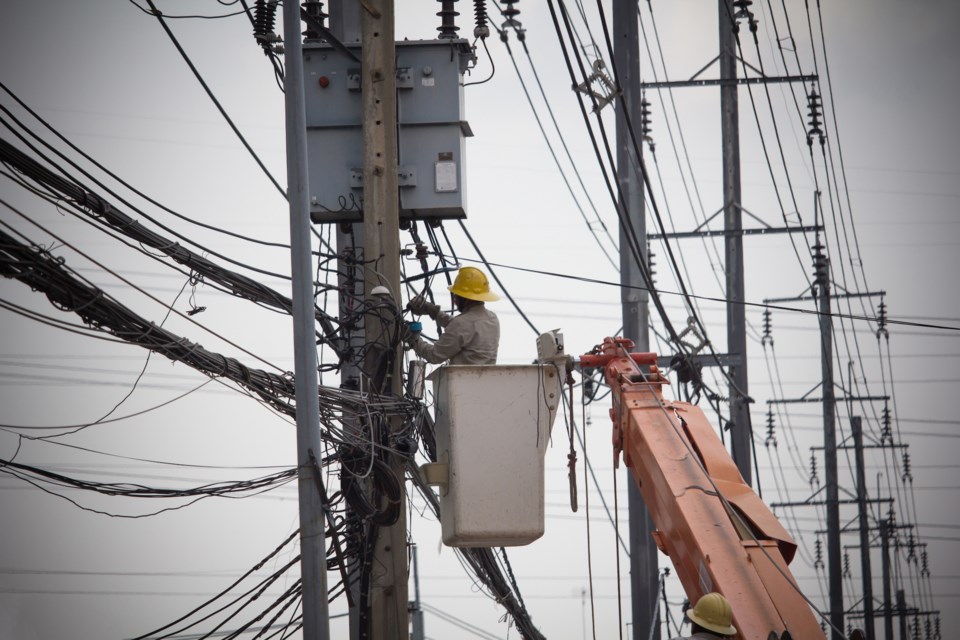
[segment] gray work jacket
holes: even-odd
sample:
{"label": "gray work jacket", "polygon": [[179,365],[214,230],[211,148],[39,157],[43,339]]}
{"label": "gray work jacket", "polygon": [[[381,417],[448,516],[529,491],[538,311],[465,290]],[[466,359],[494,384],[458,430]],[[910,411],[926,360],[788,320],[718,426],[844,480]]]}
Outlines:
{"label": "gray work jacket", "polygon": [[425,342],[419,335],[411,344],[413,350],[422,358],[431,364],[440,364],[449,361],[450,364],[459,365],[496,364],[500,333],[499,321],[496,314],[481,304],[467,308],[464,312],[452,317],[440,311],[435,318],[439,326],[445,329],[443,335],[434,343]]}

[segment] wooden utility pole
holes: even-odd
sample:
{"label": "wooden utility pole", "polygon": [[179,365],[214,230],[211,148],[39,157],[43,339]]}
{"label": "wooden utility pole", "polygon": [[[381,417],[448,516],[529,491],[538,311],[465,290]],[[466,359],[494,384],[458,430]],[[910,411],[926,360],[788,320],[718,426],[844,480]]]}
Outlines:
{"label": "wooden utility pole", "polygon": [[[620,259],[623,336],[633,340],[639,352],[649,351],[649,295],[639,260],[647,261],[644,201],[644,185],[639,155],[640,141],[635,144],[628,119],[637,132],[642,120],[641,103],[638,21],[635,2],[613,0],[613,16],[615,69],[622,97],[616,112],[617,158],[617,179],[623,200],[620,204],[626,223],[620,226]],[[632,632],[633,640],[660,640],[658,551],[652,535],[655,526],[635,481],[628,471],[629,546],[630,554]],[[630,234],[624,226],[631,227],[639,246],[639,258],[628,248],[632,246]]]}
{"label": "wooden utility pole", "polygon": [[305,92],[303,74],[300,7],[298,3],[288,1],[283,8],[284,38],[287,53],[285,83],[287,173],[291,244],[291,261],[295,367],[299,513],[300,519],[301,575],[303,591],[303,639],[308,640],[327,640],[329,636],[329,620],[327,599],[325,525],[322,502],[312,458],[321,456],[317,384],[316,323],[314,307],[306,137]]}
{"label": "wooden utility pole", "polygon": [[[363,166],[365,293],[368,300],[374,286],[387,286],[397,304],[402,306],[399,269],[399,214],[397,160],[398,156],[394,8],[394,0],[364,0],[361,4],[361,69]],[[409,636],[408,607],[408,579],[405,490],[401,490],[399,518],[393,525],[379,528],[374,552],[370,618],[372,640],[406,640]],[[371,318],[366,318],[366,344],[390,345],[389,336],[382,335],[387,327]],[[401,390],[400,359],[398,352],[388,373],[393,393],[399,395]],[[404,463],[395,457],[389,462],[399,482],[404,486]]]}

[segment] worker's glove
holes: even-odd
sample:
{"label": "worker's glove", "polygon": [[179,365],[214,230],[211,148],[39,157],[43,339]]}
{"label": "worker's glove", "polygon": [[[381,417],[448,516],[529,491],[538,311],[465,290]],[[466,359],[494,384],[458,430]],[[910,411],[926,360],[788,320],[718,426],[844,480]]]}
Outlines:
{"label": "worker's glove", "polygon": [[411,348],[418,338],[422,329],[422,326],[420,322],[405,322],[401,324],[399,339],[405,344],[407,348]]}
{"label": "worker's glove", "polygon": [[407,307],[414,315],[427,315],[432,318],[435,319],[440,311],[440,306],[426,300],[422,294],[413,298],[408,302]]}

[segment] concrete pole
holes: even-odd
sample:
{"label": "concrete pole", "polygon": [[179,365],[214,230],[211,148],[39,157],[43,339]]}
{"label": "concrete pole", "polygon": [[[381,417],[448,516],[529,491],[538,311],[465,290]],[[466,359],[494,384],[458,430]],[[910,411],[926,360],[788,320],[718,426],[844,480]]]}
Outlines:
{"label": "concrete pole", "polygon": [[287,175],[291,244],[291,260],[297,424],[298,485],[302,584],[303,588],[303,636],[305,640],[327,640],[329,636],[329,620],[327,596],[325,526],[318,486],[309,454],[322,455],[319,427],[319,406],[312,263],[306,139],[306,129],[300,11],[299,3],[289,2],[284,5],[283,15],[286,56],[285,89]]}
{"label": "concrete pole", "polygon": [[[639,241],[642,260],[647,261],[643,182],[640,163],[624,114],[628,114],[632,124],[638,131],[641,121],[638,20],[635,1],[613,0],[614,56],[619,85],[623,93],[623,100],[616,112],[617,154],[617,178],[623,198],[622,208]],[[627,472],[629,520],[632,634],[634,640],[660,640],[657,548],[651,536],[654,525],[633,477]],[[620,257],[623,336],[634,341],[639,352],[649,351],[649,320],[647,284],[632,252],[630,239],[621,225],[619,241],[621,249]]]}
{"label": "concrete pole", "polygon": [[[363,173],[363,195],[366,295],[368,300],[373,287],[383,285],[389,289],[398,305],[402,305],[399,267],[399,213],[397,163],[398,153],[394,10],[394,0],[366,0],[361,3],[361,79],[364,164]],[[407,551],[406,544],[406,489],[401,492],[398,520],[394,525],[379,528],[373,559],[374,572],[371,593],[371,637],[375,640],[406,640],[409,636]],[[368,316],[365,331],[366,344],[389,344],[389,337],[382,335],[383,324]],[[392,366],[392,394],[402,395],[399,348]],[[404,488],[405,465],[399,457],[391,456],[390,466]]]}
{"label": "concrete pole", "polygon": [[723,201],[725,240],[725,264],[727,309],[727,332],[728,352],[737,362],[728,368],[731,382],[729,386],[731,431],[731,454],[746,483],[752,486],[751,443],[749,407],[746,397],[748,390],[745,306],[744,263],[742,233],[741,188],[736,40],[732,29],[733,19],[729,12],[730,0],[719,0],[719,39],[720,47],[719,62],[721,83],[721,131],[723,170]]}
{"label": "concrete pole", "polygon": [[857,475],[857,494],[859,513],[862,581],[863,591],[864,630],[869,640],[876,640],[874,618],[872,572],[870,556],[870,541],[869,537],[870,525],[867,504],[866,477],[863,444],[862,421],[861,416],[854,416],[851,421],[851,428],[854,441]]}

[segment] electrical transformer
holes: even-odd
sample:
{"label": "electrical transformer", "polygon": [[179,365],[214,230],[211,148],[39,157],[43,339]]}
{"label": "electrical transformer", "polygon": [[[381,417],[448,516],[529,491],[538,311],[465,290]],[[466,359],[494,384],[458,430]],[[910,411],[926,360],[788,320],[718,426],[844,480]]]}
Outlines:
{"label": "electrical transformer", "polygon": [[[462,77],[473,55],[469,43],[462,39],[402,41],[396,43],[398,131],[398,182],[401,219],[456,219],[465,217],[465,138],[473,134],[464,118]],[[303,44],[308,159],[311,219],[315,222],[360,222],[363,218],[363,159],[360,49],[358,45],[333,46],[322,40]]]}

